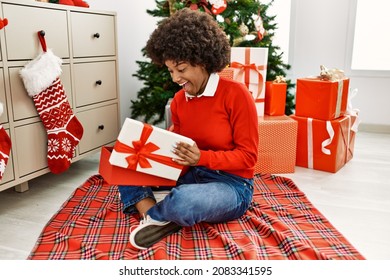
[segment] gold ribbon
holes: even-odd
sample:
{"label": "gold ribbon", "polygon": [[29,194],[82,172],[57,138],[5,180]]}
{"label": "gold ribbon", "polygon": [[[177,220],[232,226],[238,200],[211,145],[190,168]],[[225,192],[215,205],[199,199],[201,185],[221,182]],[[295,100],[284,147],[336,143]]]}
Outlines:
{"label": "gold ribbon", "polygon": [[344,79],[345,77],[344,71],[336,68],[332,69],[329,69],[324,66],[325,65],[320,65],[320,74],[319,78],[326,81],[335,81]]}
{"label": "gold ribbon", "polygon": [[286,83],[286,80],[284,76],[276,76],[275,80],[272,82],[277,83]]}

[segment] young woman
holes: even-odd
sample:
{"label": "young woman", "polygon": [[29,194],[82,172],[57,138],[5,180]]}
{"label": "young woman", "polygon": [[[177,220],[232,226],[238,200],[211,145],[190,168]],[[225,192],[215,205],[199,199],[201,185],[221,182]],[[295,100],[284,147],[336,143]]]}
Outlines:
{"label": "young woman", "polygon": [[254,167],[257,160],[258,134],[258,121],[253,98],[244,84],[217,76],[228,64],[230,57],[230,48],[226,35],[211,16],[205,13],[184,8],[163,21],[151,35],[147,43],[146,50],[148,55],[154,63],[166,67],[170,73],[173,81],[183,87],[176,93],[171,104],[173,131],[177,133],[193,139],[197,143],[192,146],[178,142],[172,151],[177,155],[179,164],[189,167],[188,171],[179,178],[176,185],[163,200],[157,204],[150,187],[120,186],[119,189],[125,213],[138,213],[145,219],[131,232],[130,241],[135,248],[146,249],[168,235],[188,226],[201,222],[218,223],[236,219],[245,213],[252,200]]}

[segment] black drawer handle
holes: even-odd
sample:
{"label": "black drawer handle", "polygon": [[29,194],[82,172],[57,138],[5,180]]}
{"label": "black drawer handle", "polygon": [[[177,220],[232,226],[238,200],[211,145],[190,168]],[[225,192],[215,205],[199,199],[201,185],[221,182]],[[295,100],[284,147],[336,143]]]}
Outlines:
{"label": "black drawer handle", "polygon": [[99,125],[98,128],[100,130],[104,130],[104,125]]}
{"label": "black drawer handle", "polygon": [[92,37],[96,38],[100,38],[100,34],[98,33],[96,33],[92,35],[94,36]]}
{"label": "black drawer handle", "polygon": [[102,85],[102,80],[97,80],[96,83],[96,85]]}

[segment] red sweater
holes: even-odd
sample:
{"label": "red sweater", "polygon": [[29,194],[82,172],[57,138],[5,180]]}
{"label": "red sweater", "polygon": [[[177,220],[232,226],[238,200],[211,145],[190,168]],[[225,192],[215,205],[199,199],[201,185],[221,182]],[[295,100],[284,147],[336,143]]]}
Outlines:
{"label": "red sweater", "polygon": [[254,174],[254,166],[257,160],[258,148],[258,119],[253,98],[244,84],[228,79],[221,77],[214,96],[209,96],[195,97],[187,100],[183,89],[176,93],[171,104],[172,120],[174,127],[174,132],[190,138],[194,140],[201,152],[200,160],[197,165],[206,167],[215,170],[220,170],[246,178],[252,178]]}

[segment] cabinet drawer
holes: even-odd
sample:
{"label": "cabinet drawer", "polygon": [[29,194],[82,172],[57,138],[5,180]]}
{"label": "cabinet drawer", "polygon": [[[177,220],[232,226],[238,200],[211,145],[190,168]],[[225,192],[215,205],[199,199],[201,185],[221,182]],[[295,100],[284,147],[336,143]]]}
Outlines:
{"label": "cabinet drawer", "polygon": [[0,117],[0,123],[4,123],[8,122],[8,119],[7,106],[5,93],[4,80],[4,75],[3,69],[0,68],[0,101],[3,105],[3,113]]}
{"label": "cabinet drawer", "polygon": [[81,123],[84,129],[84,133],[82,138],[79,144],[79,153],[82,154],[89,151],[100,147],[111,142],[115,141],[117,137],[119,132],[118,117],[118,109],[117,104],[110,105],[78,113],[77,117]]}
{"label": "cabinet drawer", "polygon": [[[28,118],[38,116],[34,103],[31,97],[29,97],[25,88],[22,80],[19,74],[21,67],[14,67],[9,69],[9,73],[11,90],[12,94],[13,118],[15,120],[19,120]],[[62,73],[60,77],[62,83],[66,94],[71,105],[72,105],[71,83],[70,66],[68,65],[62,65]]]}
{"label": "cabinet drawer", "polygon": [[19,173],[21,177],[42,169],[48,167],[47,160],[47,134],[45,128],[41,122],[35,123],[17,127],[15,129],[15,137],[16,141],[15,145],[17,148],[17,161]]}
{"label": "cabinet drawer", "polygon": [[[13,164],[12,155],[12,150],[9,156],[10,156],[7,163],[5,170],[5,171],[1,180],[0,179],[0,184],[3,184],[8,182],[14,180],[15,177],[14,176]],[[5,130],[8,135],[10,135],[8,129]],[[12,149],[12,147],[10,148]]]}
{"label": "cabinet drawer", "polygon": [[106,56],[113,56],[116,54],[115,35],[115,20],[114,16],[72,12],[71,15],[72,40],[73,52],[73,57],[83,57]]}
{"label": "cabinet drawer", "polygon": [[8,4],[3,4],[3,16],[8,19],[9,23],[4,29],[6,41],[6,50],[8,60],[15,60],[32,59],[36,57],[42,50],[37,34],[37,31],[44,30],[47,47],[53,50],[56,55],[63,58],[69,58],[69,53],[67,19],[66,11]]}
{"label": "cabinet drawer", "polygon": [[74,75],[76,102],[76,107],[80,107],[91,104],[114,99],[117,98],[116,69],[115,61],[107,61],[103,62],[79,63],[74,65]]}

